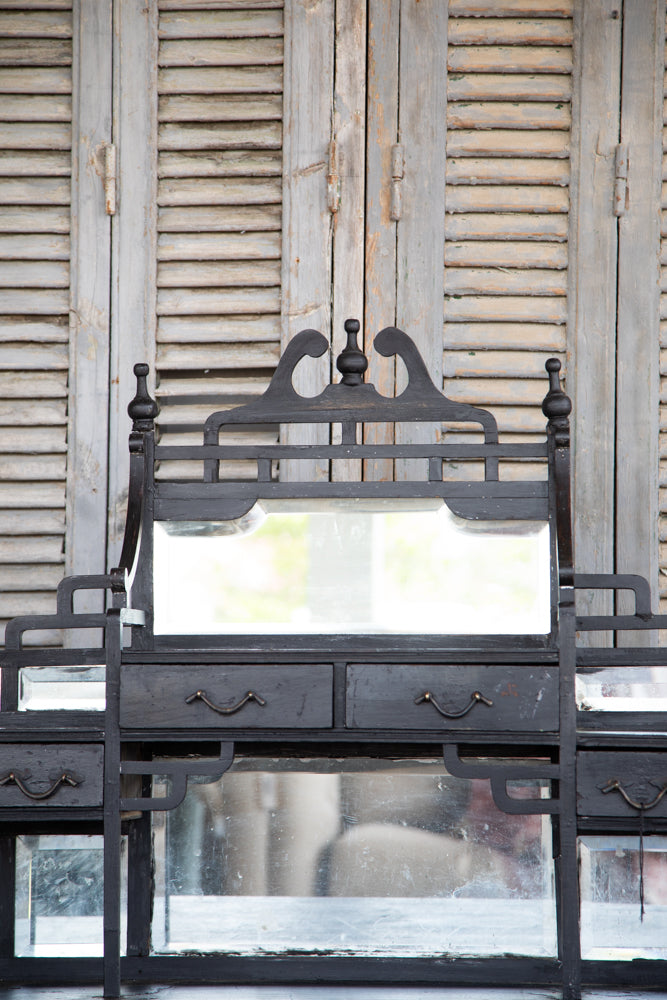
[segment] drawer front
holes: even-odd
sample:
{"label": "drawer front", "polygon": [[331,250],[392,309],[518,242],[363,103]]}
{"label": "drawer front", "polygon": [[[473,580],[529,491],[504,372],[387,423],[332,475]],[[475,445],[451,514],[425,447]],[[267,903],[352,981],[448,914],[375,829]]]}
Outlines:
{"label": "drawer front", "polygon": [[558,677],[556,668],[470,665],[410,665],[354,664],[347,667],[346,724],[353,728],[420,729],[426,730],[553,731],[558,728]]}
{"label": "drawer front", "polygon": [[624,752],[582,751],[577,754],[577,812],[581,815],[599,817],[638,817],[642,811],[646,818],[667,818],[667,753],[630,751]]}
{"label": "drawer front", "polygon": [[43,808],[82,807],[93,807],[102,805],[103,772],[103,747],[95,745],[69,744],[0,744],[0,808],[12,808],[29,806]]}
{"label": "drawer front", "polygon": [[333,666],[320,664],[179,666],[151,664],[144,666],[124,666],[121,675],[121,726],[131,728],[161,727],[194,729],[287,728],[309,728],[332,727]]}

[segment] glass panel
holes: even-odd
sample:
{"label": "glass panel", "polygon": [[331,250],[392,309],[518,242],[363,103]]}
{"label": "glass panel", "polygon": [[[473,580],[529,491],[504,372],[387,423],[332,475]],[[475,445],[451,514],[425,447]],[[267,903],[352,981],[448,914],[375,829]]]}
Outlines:
{"label": "glass panel", "polygon": [[157,632],[209,633],[218,632],[285,632],[456,633],[548,633],[550,625],[549,529],[541,522],[476,525],[454,517],[442,502],[412,501],[370,504],[352,501],[261,503],[240,521],[196,524],[166,523],[155,525],[155,627]]}
{"label": "glass panel", "polygon": [[19,710],[90,710],[105,711],[105,667],[101,665],[89,666],[26,667],[19,671]]}
{"label": "glass panel", "polygon": [[663,711],[667,710],[667,667],[659,666],[653,667],[611,667],[593,668],[578,672],[576,683],[577,707],[583,711],[607,711],[628,712]]}
{"label": "glass panel", "polygon": [[[184,803],[171,813],[154,814],[156,885],[152,943],[157,952],[220,951],[245,954],[297,952],[395,956],[464,955],[555,955],[556,939],[550,825],[543,816],[504,816],[492,803],[488,781],[453,779],[437,760],[317,759],[247,759],[238,759],[231,770],[216,782],[192,784]],[[514,794],[542,794],[535,781]]]}
{"label": "glass panel", "polygon": [[[69,835],[24,835],[16,839],[16,888],[15,955],[20,956],[45,957],[102,956],[103,950],[103,836]],[[127,878],[126,838],[122,838],[122,890],[121,927],[123,944],[125,939],[125,905]]]}
{"label": "glass panel", "polygon": [[582,955],[584,959],[667,959],[667,939],[665,933],[667,922],[667,837],[644,836],[643,876],[645,912],[642,919],[640,897],[640,849],[638,836],[602,836],[580,838],[581,922]]}

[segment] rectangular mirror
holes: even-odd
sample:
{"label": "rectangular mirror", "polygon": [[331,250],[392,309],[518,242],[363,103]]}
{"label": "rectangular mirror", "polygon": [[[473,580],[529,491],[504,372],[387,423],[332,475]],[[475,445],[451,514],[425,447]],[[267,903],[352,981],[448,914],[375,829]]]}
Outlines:
{"label": "rectangular mirror", "polygon": [[[437,759],[239,758],[219,781],[193,783],[182,805],[169,813],[153,813],[156,887],[152,937],[156,952],[218,951],[244,955],[292,953],[316,953],[376,956],[503,955],[555,956],[556,930],[551,833],[548,817],[503,815],[493,804],[488,781],[452,778]],[[538,796],[544,792],[538,782],[530,782],[512,794]]]}
{"label": "rectangular mirror", "polygon": [[544,522],[469,522],[453,516],[442,501],[407,500],[403,501],[262,501],[238,521],[207,523],[161,522],[155,530],[155,630],[159,633],[189,633],[546,634],[550,629],[549,531]]}
{"label": "rectangular mirror", "polygon": [[585,836],[579,840],[581,898],[581,942],[583,959],[607,960],[667,959],[667,941],[665,937],[665,921],[667,917],[667,838],[653,835],[643,837],[643,857],[644,915],[641,911],[640,886],[640,849],[639,836]]}

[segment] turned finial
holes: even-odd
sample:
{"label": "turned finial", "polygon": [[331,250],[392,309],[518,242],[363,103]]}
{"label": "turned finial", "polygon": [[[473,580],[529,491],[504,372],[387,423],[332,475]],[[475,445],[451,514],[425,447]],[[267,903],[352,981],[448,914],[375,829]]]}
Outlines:
{"label": "turned finial", "polygon": [[137,380],[137,388],[135,396],[128,405],[127,411],[133,422],[133,429],[137,431],[149,431],[153,429],[154,420],[158,413],[158,404],[150,395],[147,386],[147,376],[149,372],[149,366],[145,363],[136,363],[133,370]]}
{"label": "turned finial", "polygon": [[342,376],[341,382],[346,385],[357,386],[363,384],[363,377],[369,362],[357,344],[357,338],[360,328],[360,322],[355,319],[346,319],[344,326],[347,336],[347,345],[337,358],[336,365]]}
{"label": "turned finial", "polygon": [[550,421],[560,418],[567,418],[572,410],[572,404],[570,399],[561,388],[559,374],[561,367],[561,361],[556,358],[549,358],[546,362],[545,367],[548,373],[550,386],[547,394],[542,404],[542,410],[544,414]]}

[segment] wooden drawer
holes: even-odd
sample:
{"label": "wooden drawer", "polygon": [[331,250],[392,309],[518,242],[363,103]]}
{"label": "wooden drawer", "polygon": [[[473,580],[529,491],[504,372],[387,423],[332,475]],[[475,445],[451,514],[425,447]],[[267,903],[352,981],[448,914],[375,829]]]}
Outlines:
{"label": "wooden drawer", "polygon": [[147,728],[160,727],[195,729],[286,728],[309,728],[332,727],[333,666],[319,664],[253,665],[209,665],[203,666],[150,664],[143,666],[123,666],[121,677],[120,725],[129,728]]}
{"label": "wooden drawer", "polygon": [[96,745],[68,744],[0,744],[0,808],[10,808],[30,806],[43,808],[82,807],[93,807],[102,805],[104,747]]}
{"label": "wooden drawer", "polygon": [[577,754],[577,811],[579,815],[602,817],[638,817],[642,811],[647,818],[667,818],[667,753],[631,751],[624,752],[582,751]]}
{"label": "wooden drawer", "polygon": [[411,665],[353,664],[347,667],[346,725],[356,728],[418,729],[425,730],[553,731],[558,729],[558,674],[556,668],[486,665]]}

